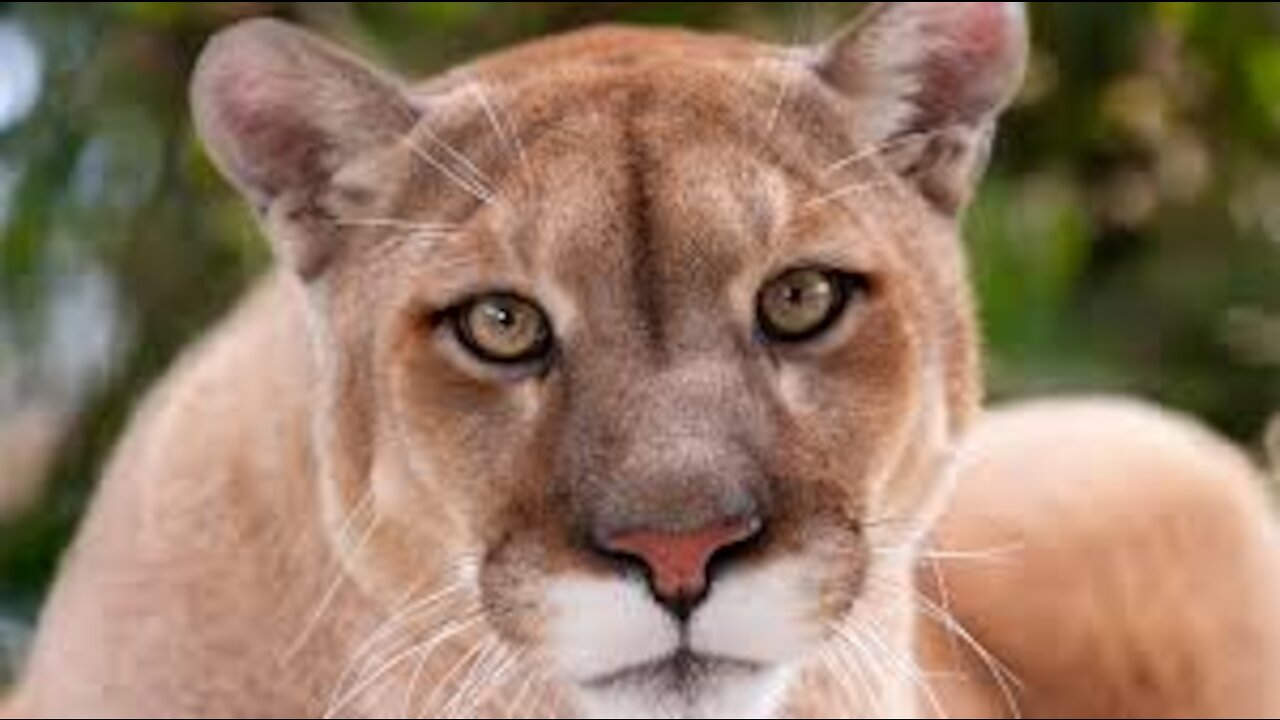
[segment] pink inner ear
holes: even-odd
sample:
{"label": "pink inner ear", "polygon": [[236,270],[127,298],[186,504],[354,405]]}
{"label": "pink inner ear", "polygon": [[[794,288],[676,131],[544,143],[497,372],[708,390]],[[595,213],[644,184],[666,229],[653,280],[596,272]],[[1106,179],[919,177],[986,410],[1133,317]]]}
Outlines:
{"label": "pink inner ear", "polygon": [[916,2],[902,8],[902,12],[916,12],[924,47],[922,95],[917,98],[929,119],[948,118],[967,120],[978,119],[1006,100],[1021,72],[1025,50],[1025,21],[1023,4],[1007,2]]}
{"label": "pink inner ear", "polygon": [[287,185],[304,181],[316,160],[318,134],[300,114],[303,103],[287,73],[281,74],[276,68],[259,66],[243,58],[212,70],[203,104],[215,131],[213,140],[223,145],[221,149],[231,166],[227,168],[240,183],[258,193],[271,195]]}

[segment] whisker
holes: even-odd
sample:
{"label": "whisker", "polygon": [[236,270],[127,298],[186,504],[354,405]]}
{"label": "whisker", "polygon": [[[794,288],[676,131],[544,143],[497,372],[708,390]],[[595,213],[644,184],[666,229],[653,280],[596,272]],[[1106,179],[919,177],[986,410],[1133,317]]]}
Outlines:
{"label": "whisker", "polygon": [[1023,683],[1015,673],[972,635],[960,621],[914,588],[905,588],[889,583],[882,583],[884,588],[892,592],[902,593],[915,602],[925,615],[960,640],[976,654],[997,686],[1008,709],[1015,720],[1021,720],[1022,715],[1015,691],[1024,689]]}
{"label": "whisker", "polygon": [[[951,611],[951,597],[949,587],[945,575],[942,571],[938,560],[931,558],[927,558],[929,569],[937,589],[941,606],[944,612],[949,616],[955,617]],[[946,632],[947,641],[953,657],[959,657],[959,641],[954,633]]]}
{"label": "whisker", "polygon": [[826,168],[825,173],[831,175],[838,173],[849,167],[873,160],[895,149],[918,142],[924,141],[950,130],[950,128],[942,128],[901,134],[884,141],[869,144],[856,150],[851,154],[833,163]]}
{"label": "whisker", "polygon": [[868,641],[885,653],[889,661],[895,664],[903,671],[905,676],[919,689],[926,698],[937,717],[943,720],[948,720],[948,716],[936,692],[915,660],[894,649],[885,639],[879,626],[873,619],[868,618],[864,634]]}
{"label": "whisker", "polygon": [[960,622],[937,606],[927,598],[920,596],[919,600],[923,605],[928,615],[932,616],[973,649],[996,682],[1011,714],[1018,720],[1023,717],[1016,698],[1015,689],[1024,689],[1023,683],[1010,669],[971,634]]}
{"label": "whisker", "polygon": [[853,634],[839,625],[833,625],[832,628],[837,638],[843,640],[847,647],[855,653],[855,658],[861,659],[861,664],[871,670],[875,670],[874,675],[881,677],[881,687],[873,692],[873,704],[877,707],[872,711],[878,714],[883,713],[886,700],[886,690],[883,683],[884,679],[895,680],[903,677],[901,671],[890,664],[891,658],[878,656],[861,640],[861,633]]}
{"label": "whisker", "polygon": [[516,653],[506,647],[498,640],[490,651],[478,659],[468,677],[440,713],[443,717],[459,718],[474,714],[482,705],[484,701],[496,688],[508,671]]}
{"label": "whisker", "polygon": [[[487,646],[476,654],[465,673],[450,694],[440,697],[444,705],[433,714],[438,717],[453,718],[470,698],[479,684],[488,674],[495,657],[502,658],[503,650],[496,638],[491,636],[485,638],[482,644]],[[440,692],[446,692],[447,688],[441,686],[436,689]]]}
{"label": "whisker", "polygon": [[378,647],[388,641],[393,640],[398,630],[402,630],[404,626],[416,620],[425,620],[434,612],[445,608],[447,602],[461,598],[465,590],[460,584],[454,583],[424,599],[416,601],[379,624],[370,637],[361,643],[351,657],[349,674],[358,672],[357,666],[365,664],[371,655],[376,655]]}
{"label": "whisker", "polygon": [[1009,561],[1026,550],[1024,545],[1017,544],[976,551],[937,551],[925,550],[920,553],[920,558],[938,561],[961,561],[994,562]]}
{"label": "whisker", "polygon": [[[467,672],[467,676],[462,678],[464,683],[474,671],[474,666],[490,652],[497,643],[496,637],[488,636],[473,645],[436,681],[435,686],[425,702],[421,706],[421,711],[414,713],[413,717],[419,717],[437,707],[439,701],[443,700],[443,694],[448,692],[450,687],[460,673]],[[424,666],[420,664],[418,669],[423,670]]]}
{"label": "whisker", "polygon": [[[822,652],[824,664],[842,692],[846,694],[851,707],[859,708],[859,717],[866,717],[873,713],[876,702],[876,694],[860,659],[856,657],[850,658],[836,649],[824,648]],[[854,688],[845,675],[851,676],[858,683],[858,687]]]}
{"label": "whisker", "polygon": [[801,208],[801,212],[806,212],[853,194],[857,194],[885,188],[896,183],[893,179],[877,181],[866,181],[847,185],[806,201]]}
{"label": "whisker", "polygon": [[800,70],[792,56],[795,50],[787,50],[782,62],[785,70],[785,74],[780,84],[774,100],[771,105],[766,125],[766,135],[771,136],[775,133],[780,122],[784,111],[788,103]]}
{"label": "whisker", "polygon": [[417,689],[421,682],[431,659],[439,648],[443,647],[443,643],[431,643],[417,649],[413,656],[415,658],[414,667],[406,686],[402,709],[399,717],[404,718],[418,717],[419,713],[413,712],[414,700],[417,695]]}
{"label": "whisker", "polygon": [[518,673],[521,666],[524,662],[524,651],[509,651],[504,661],[494,671],[490,679],[481,685],[481,691],[471,703],[469,708],[458,716],[462,717],[478,712],[495,692],[506,685],[509,676]]}
{"label": "whisker", "polygon": [[[541,674],[534,665],[530,664],[526,669],[524,679],[518,689],[512,696],[507,708],[507,715],[512,718],[519,718],[524,704],[532,694],[537,683],[541,681]],[[537,707],[536,702],[525,715],[532,717]]]}
{"label": "whisker", "polygon": [[521,166],[526,171],[524,175],[528,175],[527,171],[530,166],[525,148],[519,136],[511,131],[507,123],[500,115],[496,106],[492,101],[483,83],[472,80],[469,88],[481,106],[487,120],[502,143],[509,149],[514,151]]}
{"label": "whisker", "polygon": [[522,184],[527,192],[532,192],[534,173],[534,167],[529,159],[526,147],[519,133],[513,130],[508,116],[499,105],[493,102],[485,84],[481,81],[472,80],[469,87],[486,116],[487,120],[502,143],[515,154],[519,165]]}
{"label": "whisker", "polygon": [[782,60],[786,72],[770,109],[766,126],[766,135],[771,136],[775,133],[800,73],[804,70],[802,63],[798,62],[798,48],[807,35],[812,36],[815,6],[810,2],[798,4],[795,17],[790,47],[785,50]]}
{"label": "whisker", "polygon": [[476,559],[468,555],[462,555],[447,565],[446,576],[455,575],[452,580],[425,597],[413,600],[418,588],[427,584],[427,580],[420,581],[406,593],[404,600],[393,606],[399,608],[378,625],[370,635],[351,655],[347,667],[336,686],[340,688],[346,684],[353,673],[359,673],[358,667],[366,663],[370,655],[376,655],[379,646],[386,642],[394,641],[398,630],[411,622],[425,620],[438,610],[447,609],[450,601],[460,600],[465,601],[470,579],[468,574]]}
{"label": "whisker", "polygon": [[333,221],[338,225],[344,227],[370,228],[399,230],[446,235],[456,234],[463,227],[456,224],[421,222],[400,219],[380,218],[343,218]]}
{"label": "whisker", "polygon": [[[920,560],[940,561],[952,561],[993,562],[1006,561],[1011,559],[1025,550],[1025,546],[1019,544],[1003,545],[984,550],[946,550],[942,551],[923,549],[913,551]],[[912,551],[912,546],[891,546],[872,548],[871,552],[878,555],[893,556]]]}
{"label": "whisker", "polygon": [[488,176],[466,155],[458,150],[429,127],[424,125],[421,130],[433,144],[443,150],[450,157],[463,168],[477,186],[484,189],[491,194],[496,194],[493,190],[494,184]]}
{"label": "whisker", "polygon": [[324,717],[328,720],[335,717],[338,712],[345,708],[372,688],[392,670],[407,660],[417,658],[420,653],[432,651],[449,640],[473,628],[484,620],[483,616],[477,612],[458,620],[449,623],[436,634],[423,643],[399,652],[379,665],[373,672],[368,673],[351,688],[344,692],[333,701]]}
{"label": "whisker", "polygon": [[[280,657],[280,662],[287,664],[301,652],[319,627],[330,609],[347,577],[340,559],[334,580],[328,585],[316,607],[298,635]],[[368,541],[377,524],[377,513],[373,506],[374,497],[371,489],[368,489],[343,522],[338,531],[338,548],[345,548],[350,540],[348,536],[353,531],[359,515],[372,514],[367,527],[361,533],[354,546],[354,552],[359,552]]]}
{"label": "whisker", "polygon": [[458,173],[417,143],[411,139],[406,139],[412,153],[419,159],[449,180],[457,187],[469,194],[485,205],[493,204],[496,199],[493,193],[485,187],[475,184],[475,181]]}

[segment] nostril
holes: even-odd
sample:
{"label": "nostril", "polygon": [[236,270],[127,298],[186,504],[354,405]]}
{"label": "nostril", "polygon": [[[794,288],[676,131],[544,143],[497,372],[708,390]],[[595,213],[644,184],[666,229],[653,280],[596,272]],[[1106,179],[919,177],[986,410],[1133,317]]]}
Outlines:
{"label": "nostril", "polygon": [[762,530],[762,524],[756,516],[722,521],[695,530],[678,532],[645,530],[630,531],[606,537],[600,545],[609,553],[638,561],[647,571],[650,587],[656,599],[681,618],[686,618],[706,595],[710,565],[717,557],[756,538]]}

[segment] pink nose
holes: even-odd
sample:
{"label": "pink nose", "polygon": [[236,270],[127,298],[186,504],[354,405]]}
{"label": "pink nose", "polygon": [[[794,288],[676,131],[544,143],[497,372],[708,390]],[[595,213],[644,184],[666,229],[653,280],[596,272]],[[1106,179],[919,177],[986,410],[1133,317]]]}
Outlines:
{"label": "pink nose", "polygon": [[718,552],[751,539],[760,531],[760,523],[755,517],[718,523],[694,531],[674,533],[651,531],[641,531],[625,533],[610,538],[605,544],[606,549],[614,553],[631,557],[643,563],[649,572],[651,587],[657,598],[665,603],[686,604],[703,597],[707,587],[707,571],[714,555]]}

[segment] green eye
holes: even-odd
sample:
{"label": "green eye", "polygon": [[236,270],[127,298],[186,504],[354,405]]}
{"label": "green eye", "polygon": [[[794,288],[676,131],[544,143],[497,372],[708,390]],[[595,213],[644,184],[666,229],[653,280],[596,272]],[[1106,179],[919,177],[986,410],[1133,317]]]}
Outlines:
{"label": "green eye", "polygon": [[865,277],[814,268],[788,271],[767,284],[761,292],[758,301],[758,322],[765,337],[772,342],[794,344],[813,340],[832,328],[844,314],[851,302],[867,289]]}
{"label": "green eye", "polygon": [[465,348],[482,361],[494,364],[522,364],[545,360],[552,348],[552,335],[550,325],[545,314],[537,305],[516,296],[507,294],[494,294],[475,299],[460,308],[455,315],[455,330],[459,340]]}

